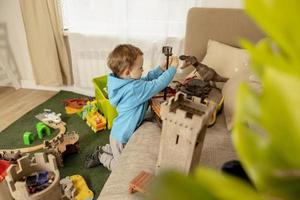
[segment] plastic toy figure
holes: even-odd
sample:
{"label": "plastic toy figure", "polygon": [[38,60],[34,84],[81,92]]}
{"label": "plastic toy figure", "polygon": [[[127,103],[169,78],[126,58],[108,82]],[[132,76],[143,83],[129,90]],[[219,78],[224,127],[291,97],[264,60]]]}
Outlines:
{"label": "plastic toy figure", "polygon": [[92,112],[89,112],[86,116],[87,123],[95,133],[98,131],[102,130],[106,128],[106,120],[99,112],[95,111],[90,111]]}
{"label": "plastic toy figure", "polygon": [[91,101],[87,101],[86,105],[82,108],[81,116],[83,120],[86,120],[86,117],[89,112],[94,112],[98,110],[97,105],[97,101],[95,100]]}
{"label": "plastic toy figure", "polygon": [[56,123],[57,124],[61,122],[61,113],[55,114],[57,113],[53,112],[49,109],[44,109],[45,112],[44,115],[45,118],[41,120],[44,122],[52,123]]}
{"label": "plastic toy figure", "polygon": [[212,81],[213,83],[216,82],[225,82],[229,79],[219,75],[215,70],[202,63],[198,62],[197,58],[194,56],[181,55],[179,58],[184,61],[184,65],[181,68],[183,69],[191,65],[195,68],[201,77],[203,81],[208,82]]}

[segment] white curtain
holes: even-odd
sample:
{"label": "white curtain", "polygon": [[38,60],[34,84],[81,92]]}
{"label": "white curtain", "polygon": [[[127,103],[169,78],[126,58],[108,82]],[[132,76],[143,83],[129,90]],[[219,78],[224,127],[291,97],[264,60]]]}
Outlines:
{"label": "white curtain", "polygon": [[82,88],[92,88],[92,77],[104,75],[110,72],[106,65],[106,59],[110,51],[117,45],[121,43],[130,43],[139,47],[144,53],[144,63],[145,73],[158,64],[164,59],[161,49],[163,45],[169,45],[173,47],[173,53],[177,55],[183,52],[183,48],[186,18],[189,8],[201,5],[201,0],[100,0],[64,0],[62,3],[62,9],[64,26],[69,38],[71,51],[74,81],[75,85]]}
{"label": "white curtain", "polygon": [[12,86],[17,89],[21,88],[20,87],[20,74],[18,70],[17,62],[16,61],[10,44],[9,39],[8,31],[6,23],[0,23],[0,86]]}

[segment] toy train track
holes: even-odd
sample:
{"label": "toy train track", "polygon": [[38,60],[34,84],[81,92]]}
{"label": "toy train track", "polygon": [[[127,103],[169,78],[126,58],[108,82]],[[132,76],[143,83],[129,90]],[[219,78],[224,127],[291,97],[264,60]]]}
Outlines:
{"label": "toy train track", "polygon": [[32,147],[28,147],[15,149],[0,149],[0,159],[2,159],[10,161],[10,162],[14,162],[25,154],[35,152],[43,149],[46,151],[45,152],[54,154],[56,157],[59,165],[61,166],[63,165],[62,160],[62,156],[67,150],[67,146],[72,144],[75,148],[71,151],[79,151],[79,146],[78,142],[79,138],[79,135],[73,131],[72,133],[66,133],[66,130],[65,123],[61,121],[60,123],[42,122],[44,123],[48,126],[54,129],[59,129],[59,132],[53,139],[49,140],[45,140],[43,144],[37,145]]}

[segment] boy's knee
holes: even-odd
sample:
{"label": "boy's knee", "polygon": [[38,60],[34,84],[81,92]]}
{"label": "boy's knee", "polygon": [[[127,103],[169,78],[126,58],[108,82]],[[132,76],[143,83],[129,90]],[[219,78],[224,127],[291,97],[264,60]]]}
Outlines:
{"label": "boy's knee", "polygon": [[99,154],[99,159],[101,164],[108,169],[111,170],[112,166],[112,165],[114,158],[111,154],[103,153],[100,155]]}

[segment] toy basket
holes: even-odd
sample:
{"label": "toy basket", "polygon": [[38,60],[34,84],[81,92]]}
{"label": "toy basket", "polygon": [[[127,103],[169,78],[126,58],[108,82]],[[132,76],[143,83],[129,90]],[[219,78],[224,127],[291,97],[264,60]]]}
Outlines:
{"label": "toy basket", "polygon": [[117,116],[117,112],[115,108],[109,102],[107,93],[105,90],[105,89],[107,85],[107,75],[103,76],[97,77],[93,79],[93,83],[95,88],[95,96],[100,110],[103,114],[107,121],[107,128],[110,129],[112,128],[113,121],[116,116]]}

